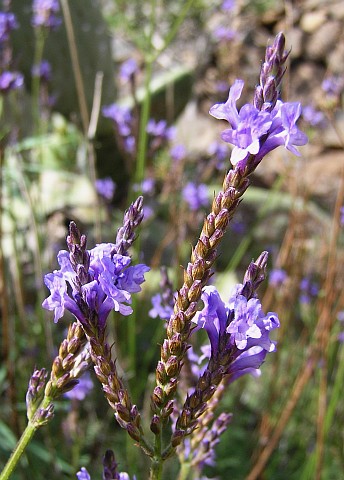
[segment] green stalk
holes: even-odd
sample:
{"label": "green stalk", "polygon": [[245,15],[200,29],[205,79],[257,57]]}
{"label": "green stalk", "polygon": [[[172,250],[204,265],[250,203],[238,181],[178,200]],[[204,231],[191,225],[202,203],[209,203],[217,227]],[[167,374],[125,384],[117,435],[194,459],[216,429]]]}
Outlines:
{"label": "green stalk", "polygon": [[[34,126],[34,133],[38,134],[41,133],[41,127],[42,125],[40,119],[40,78],[39,74],[32,76],[32,90],[33,104]],[[45,41],[45,33],[43,29],[39,28],[36,32],[35,39],[34,64],[35,67],[36,65],[38,68],[42,61]]]}
{"label": "green stalk", "polygon": [[8,480],[13,471],[25,450],[27,446],[30,442],[34,434],[38,427],[34,426],[29,422],[20,439],[18,442],[16,447],[4,468],[0,476],[0,480]]}
{"label": "green stalk", "polygon": [[[41,426],[39,423],[35,424],[29,421],[27,426],[24,431],[15,448],[5,466],[0,476],[0,480],[8,480],[14,470],[36,431]],[[49,405],[51,403],[51,399],[48,397],[44,397],[37,409],[36,412],[40,409],[46,409]],[[33,419],[36,418],[34,414]]]}

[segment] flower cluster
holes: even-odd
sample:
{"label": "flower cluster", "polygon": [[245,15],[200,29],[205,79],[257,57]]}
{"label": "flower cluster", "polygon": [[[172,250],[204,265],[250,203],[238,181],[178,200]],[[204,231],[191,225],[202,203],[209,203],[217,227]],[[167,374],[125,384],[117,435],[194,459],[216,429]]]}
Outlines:
{"label": "flower cluster", "polygon": [[111,310],[119,311],[123,315],[129,315],[132,311],[130,306],[132,293],[141,291],[140,285],[144,280],[144,274],[150,269],[145,265],[141,264],[129,267],[131,261],[130,257],[114,253],[116,246],[111,243],[103,243],[86,252],[84,264],[75,266],[71,261],[71,254],[65,250],[59,251],[57,258],[61,269],[45,275],[45,283],[50,291],[50,295],[42,304],[44,308],[55,311],[54,321],[57,322],[64,314],[65,309],[70,312],[84,325],[88,323],[88,315],[97,315],[98,328],[105,329],[106,320]]}
{"label": "flower cluster", "polygon": [[196,211],[203,207],[208,207],[209,203],[208,187],[204,184],[197,184],[193,182],[188,182],[183,189],[182,194],[184,200],[192,211]]}
{"label": "flower cluster", "polygon": [[16,18],[14,14],[10,12],[0,12],[0,43],[1,43],[8,40],[10,35],[11,31],[18,28],[18,24]]}
{"label": "flower cluster", "polygon": [[58,0],[34,0],[32,7],[33,12],[32,23],[33,27],[40,27],[50,29],[56,29],[61,23],[61,19],[56,16],[60,9]]}
{"label": "flower cluster", "polygon": [[212,347],[208,352],[210,357],[216,358],[221,350],[227,350],[231,352],[231,362],[226,373],[230,375],[231,381],[246,373],[254,373],[264,361],[266,354],[275,350],[275,343],[269,339],[269,331],[279,327],[279,321],[277,315],[271,312],[265,315],[259,300],[255,298],[248,299],[241,293],[243,286],[239,284],[234,288],[234,293],[230,298],[228,303],[224,303],[214,285],[205,287],[201,296],[204,306],[202,310],[197,312],[193,320],[197,327],[206,329]]}
{"label": "flower cluster", "polygon": [[296,102],[291,103],[278,100],[271,111],[260,109],[251,104],[245,104],[238,112],[236,104],[240,97],[244,86],[244,80],[236,79],[229,91],[229,95],[226,103],[216,104],[210,109],[210,114],[216,118],[225,120],[230,124],[231,128],[223,131],[221,137],[225,142],[235,145],[231,155],[231,162],[234,166],[238,164],[244,168],[247,160],[250,155],[255,155],[255,162],[258,163],[268,153],[280,145],[283,145],[294,154],[299,155],[299,151],[294,147],[306,144],[307,140],[306,135],[297,128],[296,123],[301,113],[301,104]]}
{"label": "flower cluster", "polygon": [[113,121],[120,138],[122,141],[124,150],[129,153],[133,153],[135,149],[135,143],[136,145],[134,134],[134,125],[133,127],[134,120],[130,110],[128,107],[123,106],[113,103],[102,108],[102,113],[104,117],[109,119]]}

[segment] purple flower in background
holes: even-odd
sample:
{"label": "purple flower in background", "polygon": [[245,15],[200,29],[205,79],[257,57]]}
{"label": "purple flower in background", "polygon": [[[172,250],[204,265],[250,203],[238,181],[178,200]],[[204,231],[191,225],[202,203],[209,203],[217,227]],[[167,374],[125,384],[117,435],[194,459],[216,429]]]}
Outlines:
{"label": "purple flower in background", "polygon": [[213,142],[209,145],[208,150],[208,154],[214,156],[215,156],[218,161],[216,167],[219,170],[223,170],[223,169],[225,165],[225,161],[227,161],[229,157],[229,149],[227,145],[228,144],[217,142]]}
{"label": "purple flower in background", "polygon": [[236,35],[236,32],[232,29],[228,27],[222,26],[218,26],[214,31],[213,33],[214,37],[217,41],[230,41],[234,39]]}
{"label": "purple flower in background", "polygon": [[87,372],[79,379],[79,383],[71,390],[65,393],[64,396],[70,399],[70,400],[74,400],[83,401],[86,397],[93,387],[93,383],[90,376],[88,372]]}
{"label": "purple flower in background", "polygon": [[275,287],[281,286],[285,281],[287,278],[287,274],[285,270],[278,268],[271,270],[269,277],[269,284]]}
{"label": "purple flower in background", "polygon": [[340,209],[340,223],[343,227],[344,225],[344,204]]}
{"label": "purple flower in background", "polygon": [[326,122],[326,118],[323,112],[314,108],[313,105],[307,105],[302,107],[302,116],[304,120],[312,126],[316,127],[319,126],[319,127],[323,126]]}
{"label": "purple flower in background", "polygon": [[13,13],[9,12],[0,12],[0,42],[8,41],[10,33],[19,26],[17,22],[16,17]]}
{"label": "purple flower in background", "polygon": [[120,79],[124,82],[128,82],[137,71],[138,69],[138,65],[135,59],[131,58],[129,58],[129,59],[122,63],[122,64],[119,71],[119,75]]}
{"label": "purple flower in background", "polygon": [[80,471],[76,474],[78,480],[91,480],[91,476],[90,475],[86,469],[85,467],[82,467]]}
{"label": "purple flower in background", "polygon": [[269,331],[279,327],[279,321],[277,315],[271,311],[265,315],[258,299],[252,298],[248,300],[240,293],[243,285],[237,285],[227,305],[223,302],[215,287],[211,286],[205,287],[201,297],[205,307],[195,315],[193,322],[197,324],[198,328],[205,328],[211,344],[211,355],[216,357],[223,348],[231,352],[232,361],[227,372],[231,377],[231,381],[246,373],[257,374],[257,370],[265,358],[266,354],[275,350],[275,343],[269,339]]}
{"label": "purple flower in background", "polygon": [[221,10],[226,11],[232,11],[234,9],[235,5],[235,1],[233,0],[225,0],[222,2],[221,9]]}
{"label": "purple flower in background", "polygon": [[323,80],[322,84],[322,88],[327,95],[334,97],[339,97],[343,91],[344,87],[344,81],[343,77],[335,76],[330,76]]}
{"label": "purple flower in background", "polygon": [[236,102],[240,97],[245,82],[237,79],[230,89],[227,102],[215,105],[211,108],[209,113],[216,118],[225,120],[233,127],[222,132],[221,137],[225,142],[233,144],[234,148],[231,155],[231,163],[235,165],[240,162],[243,167],[249,155],[256,155],[256,161],[260,161],[266,154],[278,146],[283,145],[294,154],[299,155],[295,146],[304,145],[307,141],[306,135],[297,128],[296,123],[301,113],[301,105],[298,103],[284,103],[278,100],[275,107],[271,112],[258,110],[251,104],[246,104],[238,111],[236,106]]}
{"label": "purple flower in background", "polygon": [[45,28],[54,29],[58,27],[61,23],[61,19],[55,15],[60,9],[58,0],[34,0],[32,6],[33,12],[32,23],[34,27],[41,27]]}
{"label": "purple flower in background", "polygon": [[142,184],[135,184],[133,187],[134,191],[139,191],[139,190],[145,195],[151,195],[154,193],[155,183],[155,179],[153,178],[146,178],[140,183]]}
{"label": "purple flower in background", "polygon": [[132,131],[132,115],[130,109],[127,107],[121,106],[115,103],[110,105],[102,107],[102,113],[105,118],[108,118],[115,122],[118,128],[120,135],[125,137],[130,135]]}
{"label": "purple flower in background", "polygon": [[12,90],[16,90],[22,88],[24,84],[24,79],[23,75],[18,72],[16,72],[4,71],[4,72],[0,74],[0,92],[3,93],[7,93]]}
{"label": "purple flower in background", "polygon": [[216,83],[216,88],[217,92],[222,93],[224,93],[228,91],[228,83],[225,81],[219,81],[217,82]]}
{"label": "purple flower in background", "polygon": [[[44,278],[45,283],[50,291],[50,296],[43,301],[42,307],[54,311],[54,321],[56,322],[63,316],[66,309],[71,313],[83,324],[87,325],[88,321],[87,315],[97,318],[98,326],[101,330],[105,328],[106,320],[111,310],[119,311],[123,315],[128,315],[133,312],[129,305],[131,301],[131,293],[140,291],[140,285],[144,280],[144,275],[149,269],[145,264],[130,266],[131,261],[130,257],[114,254],[115,245],[111,243],[103,243],[86,252],[86,264],[78,274],[74,271],[71,261],[71,257],[68,251],[62,250],[58,253],[57,257],[60,269],[48,274]],[[79,281],[82,274],[83,282]]]}
{"label": "purple flower in background", "polygon": [[300,302],[304,304],[309,304],[313,298],[317,297],[319,290],[318,284],[310,279],[310,277],[306,277],[301,280],[299,287],[300,289]]}
{"label": "purple flower in background", "polygon": [[208,189],[205,184],[198,184],[198,185],[193,182],[188,182],[185,186],[182,191],[182,195],[184,200],[192,211],[195,211],[202,207],[205,207],[209,205],[209,200]]}
{"label": "purple flower in background", "polygon": [[97,179],[95,183],[95,187],[97,191],[98,194],[107,200],[110,201],[112,200],[116,187],[116,185],[114,181],[113,181],[111,177],[105,177],[107,178]]}
{"label": "purple flower in background", "polygon": [[41,81],[48,82],[51,80],[51,76],[52,72],[51,66],[49,62],[45,60],[44,60],[38,65],[34,65],[32,68],[32,75],[41,79]]}
{"label": "purple flower in background", "polygon": [[175,133],[175,128],[173,127],[168,127],[167,122],[164,120],[157,121],[153,119],[150,119],[147,123],[146,129],[147,133],[148,133],[154,137],[159,137],[165,140],[171,140],[173,137]]}
{"label": "purple flower in background", "polygon": [[155,318],[160,317],[160,319],[164,320],[168,320],[171,316],[173,312],[173,307],[169,305],[164,302],[161,294],[157,293],[152,297],[151,301],[152,305],[152,309],[149,311],[149,315],[151,318]]}
{"label": "purple flower in background", "polygon": [[178,145],[174,145],[170,150],[170,155],[173,161],[178,162],[182,160],[186,157],[187,153],[185,146],[181,144],[176,144]]}

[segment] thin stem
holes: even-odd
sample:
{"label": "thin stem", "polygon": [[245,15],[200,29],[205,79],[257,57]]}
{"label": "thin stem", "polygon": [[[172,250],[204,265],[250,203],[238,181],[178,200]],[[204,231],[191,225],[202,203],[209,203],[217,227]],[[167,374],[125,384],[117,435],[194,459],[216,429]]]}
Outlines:
{"label": "thin stem", "polygon": [[16,466],[38,427],[34,426],[29,422],[20,439],[18,442],[16,447],[4,468],[0,476],[0,480],[5,480],[9,479],[9,478]]}
{"label": "thin stem", "polygon": [[36,74],[32,76],[32,87],[33,107],[34,121],[35,133],[41,133],[41,128],[42,124],[40,120],[40,80],[39,67],[42,61],[45,41],[45,34],[44,30],[40,28],[36,31],[35,40],[34,65],[37,69]]}

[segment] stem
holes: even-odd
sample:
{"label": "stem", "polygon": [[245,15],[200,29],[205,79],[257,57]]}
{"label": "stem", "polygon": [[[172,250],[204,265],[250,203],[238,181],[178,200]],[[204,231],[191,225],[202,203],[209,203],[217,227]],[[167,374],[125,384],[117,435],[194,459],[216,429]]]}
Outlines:
{"label": "stem", "polygon": [[[32,86],[33,108],[34,121],[35,133],[37,134],[41,133],[42,123],[40,117],[40,76],[38,70],[37,75],[32,75]],[[39,67],[42,61],[45,42],[45,33],[43,29],[39,28],[36,32],[35,39],[34,65],[39,69]],[[40,154],[42,152],[40,148]]]}
{"label": "stem", "polygon": [[179,471],[178,479],[176,480],[187,480],[188,477],[190,472],[191,464],[188,462],[186,462],[181,464],[180,473]]}
{"label": "stem", "polygon": [[163,462],[161,458],[157,458],[155,456],[152,460],[151,470],[150,471],[150,475],[149,479],[152,480],[161,480],[162,478],[162,472]]}
{"label": "stem", "polygon": [[20,439],[18,442],[16,447],[4,468],[0,476],[0,480],[5,480],[9,479],[9,478],[29,443],[38,427],[33,425],[29,422]]}

